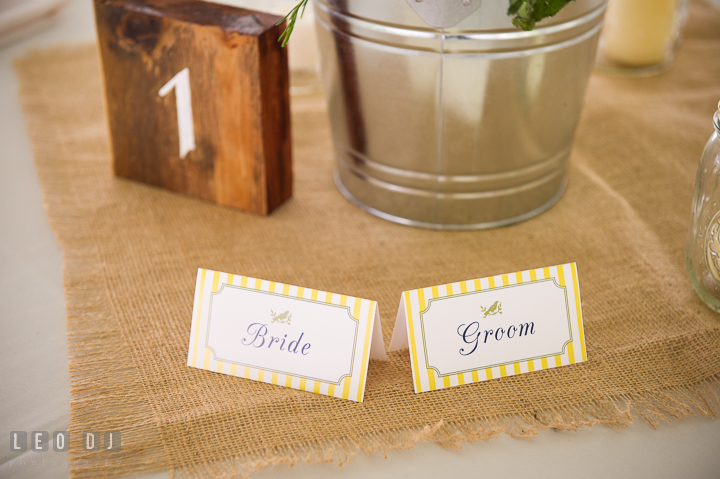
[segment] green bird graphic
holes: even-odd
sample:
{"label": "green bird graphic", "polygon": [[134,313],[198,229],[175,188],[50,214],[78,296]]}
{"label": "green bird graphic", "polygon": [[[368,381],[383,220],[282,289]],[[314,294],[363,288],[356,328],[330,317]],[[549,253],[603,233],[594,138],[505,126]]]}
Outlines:
{"label": "green bird graphic", "polygon": [[483,317],[486,318],[490,316],[498,314],[502,314],[502,303],[498,301],[495,302],[495,303],[488,308],[487,309],[481,306],[480,308],[484,315]]}
{"label": "green bird graphic", "polygon": [[271,315],[272,319],[271,321],[275,323],[288,324],[290,324],[291,319],[292,315],[293,314],[288,311],[284,311],[286,312],[279,314],[273,313],[275,312],[271,310]]}

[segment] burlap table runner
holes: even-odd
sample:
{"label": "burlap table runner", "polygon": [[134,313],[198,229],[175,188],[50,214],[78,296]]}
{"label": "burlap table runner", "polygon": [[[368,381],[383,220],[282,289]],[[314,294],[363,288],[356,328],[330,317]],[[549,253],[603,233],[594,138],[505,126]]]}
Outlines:
{"label": "burlap table runner", "polygon": [[[463,441],[492,437],[503,431],[527,438],[546,428],[570,429],[598,424],[625,426],[639,415],[651,422],[694,414],[717,414],[720,402],[720,318],[697,299],[684,272],[684,252],[696,166],[711,130],[711,116],[720,97],[720,13],[703,3],[694,3],[686,39],[671,71],[649,79],[592,78],[569,172],[569,188],[559,203],[541,216],[513,227],[479,232],[436,232],[393,225],[362,212],[339,195],[331,179],[333,156],[324,103],[321,97],[294,98],[293,113],[296,184],[294,198],[267,219],[112,177],[95,48],[87,46],[32,53],[17,63],[24,106],[48,216],[64,252],[64,274],[72,383],[71,432],[122,430],[122,467],[101,461],[73,468],[74,477],[112,476],[171,469],[198,476],[224,476],[256,470],[271,464],[346,459],[360,450],[406,448],[423,439],[454,446]],[[573,261],[578,262],[584,309],[588,363],[417,395],[413,391],[408,351],[389,353],[389,361],[370,363],[365,402],[359,404],[189,368],[185,365],[196,269],[203,267],[379,300],[386,345],[402,290]],[[71,448],[71,459],[95,459],[75,442]]]}

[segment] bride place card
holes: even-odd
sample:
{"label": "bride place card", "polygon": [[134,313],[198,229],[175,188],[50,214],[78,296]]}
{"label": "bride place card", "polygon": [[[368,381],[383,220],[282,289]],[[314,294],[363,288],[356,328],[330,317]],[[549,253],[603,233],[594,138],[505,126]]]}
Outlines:
{"label": "bride place card", "polygon": [[576,263],[562,265],[419,289],[403,292],[390,346],[391,351],[409,347],[415,391],[417,393],[573,364],[587,361]]}
{"label": "bride place card", "polygon": [[203,269],[198,270],[187,364],[192,367],[359,402],[363,401],[369,358],[386,360],[377,302],[301,287]]}

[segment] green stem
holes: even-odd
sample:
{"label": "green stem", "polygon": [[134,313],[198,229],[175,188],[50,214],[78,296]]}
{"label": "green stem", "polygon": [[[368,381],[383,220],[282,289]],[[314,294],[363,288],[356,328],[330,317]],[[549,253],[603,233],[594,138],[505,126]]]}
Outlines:
{"label": "green stem", "polygon": [[278,26],[287,20],[288,24],[283,32],[280,36],[278,41],[282,42],[282,46],[285,47],[287,44],[294,28],[296,22],[298,18],[298,13],[301,19],[309,0],[301,0],[290,12],[277,23]]}

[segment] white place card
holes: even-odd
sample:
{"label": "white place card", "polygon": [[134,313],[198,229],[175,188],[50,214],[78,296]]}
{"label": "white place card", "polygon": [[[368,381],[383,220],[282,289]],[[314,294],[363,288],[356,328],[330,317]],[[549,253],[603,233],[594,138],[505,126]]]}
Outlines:
{"label": "white place card", "polygon": [[377,303],[370,300],[204,269],[199,269],[197,279],[187,364],[192,367],[359,402],[363,401],[369,359],[386,359]]}
{"label": "white place card", "polygon": [[572,263],[419,289],[403,293],[390,345],[390,351],[409,347],[415,391],[417,393],[563,366],[587,361],[576,263]]}

